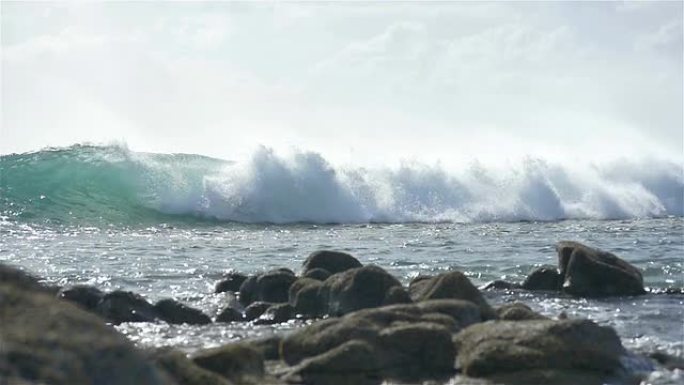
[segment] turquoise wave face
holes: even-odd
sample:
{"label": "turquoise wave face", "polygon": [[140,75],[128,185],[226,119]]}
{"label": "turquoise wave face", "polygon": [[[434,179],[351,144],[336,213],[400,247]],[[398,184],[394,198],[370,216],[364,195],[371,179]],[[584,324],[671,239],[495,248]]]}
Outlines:
{"label": "turquoise wave face", "polygon": [[173,213],[173,199],[193,198],[205,176],[223,166],[224,161],[196,155],[174,154],[148,154],[134,153],[121,146],[101,146],[75,145],[67,148],[49,149],[31,153],[7,155],[0,158],[0,213],[5,219],[70,225],[79,224],[93,225],[113,223],[120,224],[153,222],[166,219]]}
{"label": "turquoise wave face", "polygon": [[308,152],[297,153],[290,157],[283,157],[266,148],[257,149],[247,161],[236,163],[198,155],[137,153],[120,146],[74,146],[0,157],[0,217],[10,221],[87,226],[118,225],[142,225],[164,222],[226,221],[244,223],[307,223],[551,221],[565,219],[603,219],[681,216],[684,211],[684,177],[681,164],[664,161],[625,161],[596,165],[557,164],[538,159],[529,159],[497,169],[476,164],[453,170],[417,164],[395,168],[333,167],[319,154]]}

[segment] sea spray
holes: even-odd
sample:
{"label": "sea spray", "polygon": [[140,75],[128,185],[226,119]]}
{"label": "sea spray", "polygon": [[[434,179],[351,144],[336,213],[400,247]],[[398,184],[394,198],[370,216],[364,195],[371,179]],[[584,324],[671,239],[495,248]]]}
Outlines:
{"label": "sea spray", "polygon": [[366,168],[358,166],[332,166],[322,155],[312,152],[299,152],[284,157],[265,147],[259,148],[246,161],[232,162],[198,155],[137,153],[120,146],[75,145],[67,148],[48,149],[31,153],[0,156],[0,214],[8,220],[90,225],[105,224],[143,224],[161,221],[185,221],[212,220],[254,223],[472,222],[577,219],[603,219],[676,216],[683,215],[684,178],[681,165],[663,160],[649,160],[580,165],[548,162],[542,159],[526,158],[503,167],[489,166],[474,162],[457,169],[409,162],[395,168]]}

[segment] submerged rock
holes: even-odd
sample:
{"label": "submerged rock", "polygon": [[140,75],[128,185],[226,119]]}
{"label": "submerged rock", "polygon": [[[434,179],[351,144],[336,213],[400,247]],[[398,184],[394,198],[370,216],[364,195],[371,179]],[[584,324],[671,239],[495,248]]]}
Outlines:
{"label": "submerged rock", "polygon": [[225,278],[217,283],[215,287],[215,293],[229,292],[239,292],[241,286],[247,278],[247,276],[243,274],[234,272],[228,274]]}
{"label": "submerged rock", "polygon": [[523,283],[522,288],[533,291],[559,291],[562,286],[563,280],[562,276],[555,267],[545,266],[537,269],[530,273]]}
{"label": "submerged rock", "polygon": [[459,333],[455,339],[458,349],[458,364],[465,375],[476,377],[484,377],[506,373],[533,370],[562,370],[581,371],[606,376],[616,373],[621,369],[620,359],[626,352],[613,328],[599,326],[590,320],[529,320],[527,321],[491,321],[470,326]]}
{"label": "submerged rock", "polygon": [[362,264],[355,258],[349,254],[340,251],[324,250],[320,250],[310,254],[303,264],[303,270],[305,274],[314,269],[320,268],[332,274],[340,273],[352,269],[362,267]]}
{"label": "submerged rock", "polygon": [[611,253],[589,247],[577,242],[563,241],[557,244],[558,257],[560,273],[563,278],[562,290],[567,293],[578,296],[589,297],[627,295],[637,295],[645,293],[642,275],[637,268]]}
{"label": "submerged rock", "polygon": [[492,319],[496,316],[493,310],[476,287],[470,281],[462,272],[454,271],[432,277],[424,276],[420,276],[411,281],[409,285],[409,293],[412,299],[417,302],[434,299],[459,299],[473,302],[480,307],[481,314],[487,319]]}
{"label": "submerged rock", "polygon": [[34,290],[24,282],[2,280],[0,286],[0,383],[17,384],[40,384],[63,385],[86,384],[128,385],[132,384],[169,385],[176,384],[153,364],[123,336],[104,323],[102,319],[69,302],[55,299],[54,294],[41,288]]}
{"label": "submerged rock", "polygon": [[157,302],[154,306],[154,308],[161,319],[171,324],[183,324],[202,325],[211,323],[211,319],[199,310],[185,305],[172,299],[164,299]]}

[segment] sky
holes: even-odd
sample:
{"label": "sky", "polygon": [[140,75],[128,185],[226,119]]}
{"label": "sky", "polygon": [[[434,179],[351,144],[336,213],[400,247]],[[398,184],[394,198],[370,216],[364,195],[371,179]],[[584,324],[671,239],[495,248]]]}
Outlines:
{"label": "sky", "polygon": [[123,143],[137,151],[197,153],[231,160],[246,156],[260,145],[279,150],[317,151],[333,162],[383,163],[394,160],[447,161],[470,157],[484,160],[526,156],[549,158],[590,159],[649,156],[684,159],[683,107],[683,2],[523,2],[247,3],[243,2],[181,3],[132,2],[64,3],[2,2],[2,126],[0,130],[0,154],[80,143]]}

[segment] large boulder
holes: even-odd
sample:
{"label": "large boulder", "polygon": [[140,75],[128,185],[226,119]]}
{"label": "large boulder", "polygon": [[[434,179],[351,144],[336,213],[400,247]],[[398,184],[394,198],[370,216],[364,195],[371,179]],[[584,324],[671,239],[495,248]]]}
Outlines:
{"label": "large boulder", "polygon": [[211,371],[201,368],[192,361],[182,352],[168,348],[162,348],[149,354],[156,364],[173,378],[178,385],[233,385],[229,380]]}
{"label": "large boulder", "polygon": [[299,314],[306,318],[310,318],[321,317],[327,313],[327,303],[321,294],[321,290],[323,286],[322,282],[318,280],[304,277],[300,278],[291,285],[289,292],[289,302],[293,307],[296,314]]}
{"label": "large boulder", "polygon": [[87,385],[128,385],[132,384],[167,385],[176,384],[134,347],[130,341],[105,324],[102,319],[69,302],[55,299],[54,294],[39,288],[32,290],[32,286],[20,281],[18,285],[8,280],[0,282],[0,383],[16,384]]}
{"label": "large boulder", "polygon": [[643,279],[640,271],[632,265],[611,253],[589,247],[577,242],[563,241],[557,244],[558,259],[560,272],[563,280],[562,287],[563,291],[572,295],[590,297],[644,294]]}
{"label": "large boulder", "polygon": [[409,293],[412,299],[416,302],[434,299],[457,299],[469,301],[479,306],[482,316],[486,319],[492,319],[496,317],[495,313],[480,292],[463,273],[457,271],[453,271],[432,277],[424,276],[420,276],[411,281],[409,288]]}
{"label": "large boulder", "polygon": [[563,281],[562,276],[555,267],[544,266],[534,270],[524,281],[522,284],[522,288],[533,291],[558,291],[561,289]]}
{"label": "large boulder", "polygon": [[239,322],[244,320],[243,314],[237,310],[231,307],[226,307],[219,313],[216,319],[216,322],[228,323],[233,322]]}
{"label": "large boulder", "polygon": [[197,365],[205,369],[223,376],[236,383],[259,383],[259,381],[264,375],[264,358],[262,352],[255,348],[246,344],[234,343],[215,348],[208,349],[197,352],[192,357],[192,361]]}
{"label": "large boulder", "polygon": [[17,268],[2,264],[0,264],[0,283],[10,284],[16,288],[34,291],[38,291],[52,294],[56,293],[59,289],[54,287],[48,286],[41,283],[39,278],[32,275]]}
{"label": "large boulder", "polygon": [[153,322],[159,317],[155,307],[148,302],[141,296],[132,292],[124,291],[114,291],[104,295],[96,307],[96,312],[103,317],[114,324],[119,324],[125,322]]}
{"label": "large boulder", "polygon": [[325,281],[321,290],[322,297],[327,303],[327,314],[335,316],[342,315],[362,309],[377,307],[398,303],[410,302],[410,298],[405,294],[400,282],[394,277],[378,266],[369,265],[360,268],[356,268],[332,275]]}
{"label": "large boulder", "polygon": [[254,302],[260,301],[264,302],[279,303],[288,302],[288,296],[290,285],[297,279],[292,271],[285,269],[277,269],[256,276],[252,276],[246,279],[240,287],[239,294],[239,301],[243,306],[247,306]]}
{"label": "large boulder", "polygon": [[362,264],[355,258],[349,254],[340,251],[324,250],[320,250],[310,254],[303,264],[303,268],[304,274],[309,271],[318,268],[323,269],[332,274],[343,272],[347,270],[362,267]]}
{"label": "large boulder", "polygon": [[458,348],[458,364],[465,375],[475,377],[485,377],[504,373],[533,370],[560,370],[583,371],[608,375],[618,372],[621,368],[620,358],[626,353],[617,334],[612,328],[599,326],[590,320],[529,320],[527,321],[491,321],[473,325],[461,331],[454,339]]}
{"label": "large boulder", "polygon": [[215,293],[230,292],[239,292],[241,286],[248,277],[245,275],[240,273],[232,272],[225,276],[224,279],[218,282],[215,287]]}
{"label": "large boulder", "polygon": [[211,319],[199,310],[190,307],[172,299],[164,299],[157,302],[154,306],[154,308],[161,319],[171,324],[180,324],[203,325],[211,323]]}

